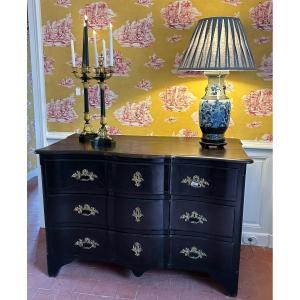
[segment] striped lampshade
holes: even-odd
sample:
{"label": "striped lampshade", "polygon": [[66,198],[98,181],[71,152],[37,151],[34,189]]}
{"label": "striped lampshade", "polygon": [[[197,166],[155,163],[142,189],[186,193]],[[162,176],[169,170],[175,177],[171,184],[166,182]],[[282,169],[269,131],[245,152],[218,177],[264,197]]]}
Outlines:
{"label": "striped lampshade", "polygon": [[243,27],[239,18],[231,17],[213,17],[201,19],[198,23],[192,37],[189,45],[184,54],[179,67],[179,70],[199,71],[212,70],[255,70],[255,65],[252,54],[249,47]]}

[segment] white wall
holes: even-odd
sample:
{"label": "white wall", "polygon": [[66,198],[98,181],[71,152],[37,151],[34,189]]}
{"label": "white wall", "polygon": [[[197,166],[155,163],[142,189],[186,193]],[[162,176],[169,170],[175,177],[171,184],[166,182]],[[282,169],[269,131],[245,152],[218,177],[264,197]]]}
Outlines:
{"label": "white wall", "polygon": [[[243,221],[243,227],[242,242],[249,245],[248,237],[252,238],[252,244],[267,247],[272,247],[272,206],[273,202],[272,187],[272,151],[271,144],[268,148],[265,144],[248,146],[244,142],[244,147],[249,157],[250,157],[254,160],[253,164],[247,166],[244,212]],[[254,148],[252,147],[259,147],[260,148]]]}

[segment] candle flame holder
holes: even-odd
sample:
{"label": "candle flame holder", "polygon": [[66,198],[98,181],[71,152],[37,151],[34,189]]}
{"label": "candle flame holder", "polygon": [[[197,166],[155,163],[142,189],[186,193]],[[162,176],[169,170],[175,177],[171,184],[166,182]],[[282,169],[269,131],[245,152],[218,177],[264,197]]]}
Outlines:
{"label": "candle flame holder", "polygon": [[78,67],[73,67],[73,71],[72,72],[76,78],[81,79],[83,84],[84,90],[84,119],[85,123],[84,124],[83,129],[79,136],[79,140],[82,144],[83,143],[87,142],[96,137],[97,137],[97,134],[93,129],[90,123],[89,105],[88,96],[89,80],[91,80],[90,73],[90,69],[88,66],[84,66],[80,68]]}

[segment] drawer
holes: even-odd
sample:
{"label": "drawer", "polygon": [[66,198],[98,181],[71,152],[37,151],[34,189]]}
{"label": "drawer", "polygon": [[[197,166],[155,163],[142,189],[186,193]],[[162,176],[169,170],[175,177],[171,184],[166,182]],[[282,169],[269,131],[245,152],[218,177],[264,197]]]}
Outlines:
{"label": "drawer", "polygon": [[119,198],[110,198],[108,202],[109,222],[110,228],[117,229],[145,230],[163,230],[168,228],[168,201],[162,200],[145,200],[125,198],[117,197]]}
{"label": "drawer", "polygon": [[85,229],[66,228],[62,229],[47,229],[48,248],[48,252],[56,255],[69,256],[75,256],[92,258],[103,259],[107,258],[107,253],[109,248],[107,232],[102,230],[90,229]]}
{"label": "drawer", "polygon": [[185,237],[182,236],[178,237],[171,237],[171,263],[172,267],[177,268],[188,270],[199,271],[205,271],[209,269],[220,270],[224,271],[232,269],[233,264],[233,243],[220,242],[206,239],[191,237]]}
{"label": "drawer", "polygon": [[93,160],[48,160],[45,164],[45,178],[47,190],[48,193],[105,193],[105,163],[101,161]]}
{"label": "drawer", "polygon": [[112,166],[112,175],[111,188],[114,192],[119,193],[147,194],[164,194],[164,165],[156,163],[157,164],[129,163],[113,163]]}
{"label": "drawer", "polygon": [[95,225],[106,226],[106,199],[104,196],[83,194],[73,195],[75,194],[62,195],[61,193],[56,195],[50,195],[46,196],[45,206],[46,214],[46,218],[47,226],[56,226],[60,224],[64,224],[71,223],[78,225]]}
{"label": "drawer", "polygon": [[203,233],[222,236],[226,237],[230,237],[233,235],[234,221],[234,207],[202,203],[203,202],[194,201],[176,200],[171,203],[171,230],[178,230]]}
{"label": "drawer", "polygon": [[212,197],[227,200],[235,200],[237,189],[238,170],[231,168],[224,168],[212,167],[190,164],[172,164],[171,189],[171,193],[177,195],[184,195],[208,197]]}
{"label": "drawer", "polygon": [[115,252],[116,260],[126,265],[141,266],[149,266],[154,267],[163,265],[164,257],[164,241],[162,236],[144,235],[131,234],[117,233],[113,233],[113,243]]}

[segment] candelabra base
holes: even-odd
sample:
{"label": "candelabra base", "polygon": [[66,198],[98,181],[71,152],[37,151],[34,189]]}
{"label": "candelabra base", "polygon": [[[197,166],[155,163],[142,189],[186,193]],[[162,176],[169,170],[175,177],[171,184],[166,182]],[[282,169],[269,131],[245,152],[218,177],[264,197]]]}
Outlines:
{"label": "candelabra base", "polygon": [[93,139],[97,137],[97,133],[81,133],[79,136],[79,142],[81,143],[85,143],[89,142]]}
{"label": "candelabra base", "polygon": [[91,140],[91,144],[93,148],[100,148],[107,147],[111,147],[115,145],[115,142],[112,138],[108,137],[100,137],[98,136]]}

